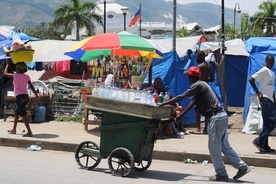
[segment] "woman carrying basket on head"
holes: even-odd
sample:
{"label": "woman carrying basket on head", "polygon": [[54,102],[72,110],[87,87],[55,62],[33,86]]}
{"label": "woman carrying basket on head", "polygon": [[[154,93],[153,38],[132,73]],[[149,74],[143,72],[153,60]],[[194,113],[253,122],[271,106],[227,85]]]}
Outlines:
{"label": "woman carrying basket on head", "polygon": [[16,66],[15,73],[8,73],[8,68],[12,62],[9,60],[6,61],[6,66],[4,72],[5,76],[13,79],[14,93],[14,94],[16,98],[16,106],[14,114],[14,124],[12,129],[8,130],[8,132],[12,134],[16,134],[16,129],[19,117],[20,115],[23,119],[23,121],[27,129],[27,133],[22,136],[25,137],[30,137],[34,136],[29,125],[29,120],[28,120],[26,107],[29,101],[29,97],[27,91],[27,83],[35,95],[37,99],[38,103],[40,101],[39,97],[34,88],[30,80],[30,77],[26,74],[24,73],[27,71],[27,67],[25,63],[23,62],[17,63]]}

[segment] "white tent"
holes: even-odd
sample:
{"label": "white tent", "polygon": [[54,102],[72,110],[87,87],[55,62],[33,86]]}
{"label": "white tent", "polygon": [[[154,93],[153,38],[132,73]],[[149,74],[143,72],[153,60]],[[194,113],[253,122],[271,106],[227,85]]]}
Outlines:
{"label": "white tent", "polygon": [[[188,37],[180,38],[176,38],[176,51],[179,57],[181,57],[185,56],[188,49],[195,49],[198,43],[202,36],[196,36],[192,37]],[[168,52],[172,50],[172,39],[150,39],[152,40],[147,40],[157,49],[163,53]]]}
{"label": "white tent", "polygon": [[52,40],[42,40],[40,41],[31,41],[29,42],[33,50],[34,49],[35,50],[34,55],[33,61],[42,62],[50,62],[67,60],[71,60],[72,58],[68,56],[64,55],[64,54],[69,47],[77,43],[77,41],[72,41]]}

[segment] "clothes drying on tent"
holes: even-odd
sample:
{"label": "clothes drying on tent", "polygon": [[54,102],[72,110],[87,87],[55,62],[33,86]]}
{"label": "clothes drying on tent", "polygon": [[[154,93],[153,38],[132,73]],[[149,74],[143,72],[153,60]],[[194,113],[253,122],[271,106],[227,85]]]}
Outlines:
{"label": "clothes drying on tent", "polygon": [[70,60],[66,60],[64,61],[60,61],[54,62],[54,66],[53,68],[56,72],[61,73],[66,71],[70,71]]}
{"label": "clothes drying on tent", "polygon": [[70,63],[70,68],[71,74],[84,74],[82,73],[87,71],[86,63],[82,62],[78,62],[74,60],[71,60]]}

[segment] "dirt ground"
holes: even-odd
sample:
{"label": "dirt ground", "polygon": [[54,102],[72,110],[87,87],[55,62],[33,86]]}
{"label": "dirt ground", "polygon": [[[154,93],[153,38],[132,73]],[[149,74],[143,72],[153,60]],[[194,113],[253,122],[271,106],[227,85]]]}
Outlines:
{"label": "dirt ground", "polygon": [[243,123],[242,115],[243,107],[228,107],[229,115],[229,130],[232,131],[239,131],[241,132],[244,126],[244,121]]}

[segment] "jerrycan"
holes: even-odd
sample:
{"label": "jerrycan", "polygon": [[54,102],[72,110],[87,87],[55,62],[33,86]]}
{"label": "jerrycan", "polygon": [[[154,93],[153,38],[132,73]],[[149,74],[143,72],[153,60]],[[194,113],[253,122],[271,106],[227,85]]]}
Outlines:
{"label": "jerrycan", "polygon": [[36,107],[35,109],[34,120],[32,121],[37,122],[43,122],[45,121],[46,113],[46,107],[41,104],[43,103],[39,103]]}

